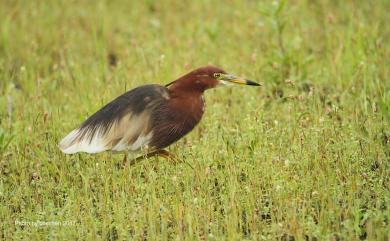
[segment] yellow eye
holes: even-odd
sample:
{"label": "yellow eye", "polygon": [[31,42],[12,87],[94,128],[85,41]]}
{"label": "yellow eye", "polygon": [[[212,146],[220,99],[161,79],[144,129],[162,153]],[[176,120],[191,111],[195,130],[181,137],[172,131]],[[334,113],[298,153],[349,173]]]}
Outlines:
{"label": "yellow eye", "polygon": [[214,73],[214,78],[218,79],[219,78],[221,77],[221,74],[219,73]]}

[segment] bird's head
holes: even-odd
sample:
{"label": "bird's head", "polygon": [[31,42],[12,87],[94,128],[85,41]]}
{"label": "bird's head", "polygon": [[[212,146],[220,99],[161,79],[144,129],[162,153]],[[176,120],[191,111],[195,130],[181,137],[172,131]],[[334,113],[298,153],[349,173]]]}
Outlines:
{"label": "bird's head", "polygon": [[235,84],[244,85],[260,86],[261,85],[253,81],[230,74],[226,73],[223,69],[213,66],[205,66],[194,70],[189,73],[170,83],[166,85],[170,89],[174,89],[182,91],[198,91],[203,92],[208,89],[213,88],[219,85]]}

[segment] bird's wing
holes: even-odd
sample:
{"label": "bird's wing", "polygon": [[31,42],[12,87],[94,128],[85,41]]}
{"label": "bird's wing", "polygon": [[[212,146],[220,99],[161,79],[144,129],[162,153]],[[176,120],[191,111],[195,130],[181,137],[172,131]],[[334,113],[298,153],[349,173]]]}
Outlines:
{"label": "bird's wing", "polygon": [[157,85],[146,85],[134,89],[120,96],[108,104],[91,116],[78,128],[69,133],[66,137],[62,139],[59,145],[60,149],[65,153],[70,154],[80,152],[95,153],[108,150],[119,151],[133,151],[137,150],[143,146],[148,145],[152,137],[153,133],[150,122],[150,113],[156,108],[166,103],[169,98],[168,90],[165,87]]}

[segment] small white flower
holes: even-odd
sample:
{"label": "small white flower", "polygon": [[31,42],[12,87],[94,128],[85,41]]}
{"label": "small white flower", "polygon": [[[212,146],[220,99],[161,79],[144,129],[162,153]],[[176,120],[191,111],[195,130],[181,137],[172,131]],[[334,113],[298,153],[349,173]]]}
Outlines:
{"label": "small white flower", "polygon": [[287,158],[284,162],[284,163],[286,167],[289,166],[290,162]]}

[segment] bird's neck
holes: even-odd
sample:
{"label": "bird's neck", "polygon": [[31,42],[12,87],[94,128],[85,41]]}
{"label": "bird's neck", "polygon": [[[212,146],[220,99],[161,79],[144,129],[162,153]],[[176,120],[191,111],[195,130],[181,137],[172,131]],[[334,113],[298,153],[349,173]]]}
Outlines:
{"label": "bird's neck", "polygon": [[182,113],[183,113],[183,116],[189,116],[199,121],[201,118],[204,112],[205,104],[203,96],[203,93],[198,91],[193,91],[189,92],[181,92],[177,93],[173,92],[170,93],[171,103],[173,107]]}

